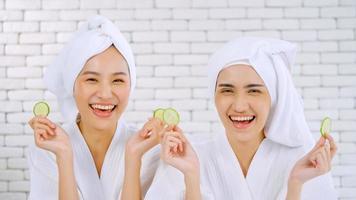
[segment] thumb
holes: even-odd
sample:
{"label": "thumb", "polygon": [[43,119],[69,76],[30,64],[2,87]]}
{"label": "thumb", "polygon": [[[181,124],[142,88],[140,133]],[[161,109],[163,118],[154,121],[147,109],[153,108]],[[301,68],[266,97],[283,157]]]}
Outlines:
{"label": "thumb", "polygon": [[172,130],[173,127],[169,125],[165,124],[163,128],[162,128],[158,134],[158,135],[160,142],[163,138],[166,132]]}
{"label": "thumb", "polygon": [[321,136],[314,146],[313,149],[308,153],[310,154],[314,152],[320,148],[320,147],[324,146],[326,140],[325,137],[323,137]]}

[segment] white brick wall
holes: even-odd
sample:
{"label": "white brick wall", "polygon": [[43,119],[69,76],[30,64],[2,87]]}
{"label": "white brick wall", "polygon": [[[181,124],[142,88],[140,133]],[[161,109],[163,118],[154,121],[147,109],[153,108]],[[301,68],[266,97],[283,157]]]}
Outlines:
{"label": "white brick wall", "polygon": [[29,188],[29,179],[24,148],[33,143],[32,132],[26,123],[32,115],[32,107],[35,101],[45,99],[50,103],[53,111],[50,116],[55,121],[62,122],[54,96],[46,91],[42,79],[44,67],[50,63],[82,21],[95,14],[101,14],[111,19],[122,31],[132,45],[138,67],[138,77],[137,88],[128,107],[127,119],[139,126],[150,116],[154,108],[172,106],[179,110],[182,121],[181,126],[187,133],[207,135],[222,128],[213,109],[213,105],[208,98],[206,65],[209,55],[225,42],[234,37],[248,35],[274,37],[289,40],[298,44],[300,49],[295,66],[292,70],[294,81],[304,99],[306,117],[315,137],[317,137],[320,121],[325,115],[333,118],[333,134],[339,145],[339,151],[334,163],[333,173],[335,185],[339,193],[339,199],[356,199],[356,44],[356,0],[249,0],[107,0],[101,1],[89,0],[0,0],[0,105],[0,183],[0,199],[26,199]]}

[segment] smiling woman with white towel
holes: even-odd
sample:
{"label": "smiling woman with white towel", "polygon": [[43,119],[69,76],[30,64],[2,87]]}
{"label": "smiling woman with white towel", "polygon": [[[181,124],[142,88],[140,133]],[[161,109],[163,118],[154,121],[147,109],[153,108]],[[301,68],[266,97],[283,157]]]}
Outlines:
{"label": "smiling woman with white towel", "polygon": [[[159,121],[152,119],[138,132],[126,124],[123,115],[135,85],[136,77],[134,58],[130,46],[121,33],[112,22],[101,16],[95,16],[83,24],[79,30],[64,48],[55,60],[53,64],[49,66],[44,75],[44,80],[48,90],[55,94],[58,100],[60,110],[65,120],[63,128],[42,116],[33,117],[29,123],[34,130],[35,141],[36,145],[30,148],[28,157],[30,172],[30,192],[29,199],[37,200],[41,199],[50,200],[58,199],[113,200],[118,200],[124,184],[136,184],[135,194],[144,195],[151,182],[159,160],[157,148],[152,149],[158,142],[158,130],[163,127]],[[137,175],[134,183],[130,183],[131,179],[123,181],[125,172]],[[130,190],[122,192],[124,200],[130,194]],[[150,136],[146,135],[151,132]]]}
{"label": "smiling woman with white towel", "polygon": [[[200,172],[200,180],[201,196],[195,199],[238,200],[315,199],[337,199],[330,172],[332,159],[336,152],[336,146],[331,136],[321,137],[316,144],[312,137],[304,116],[302,101],[293,84],[289,70],[292,66],[296,52],[296,46],[283,40],[250,37],[236,39],[226,44],[213,55],[209,63],[209,88],[221,121],[226,131],[217,134],[215,139],[193,144],[195,152],[187,140],[183,138],[182,132],[178,131],[174,134],[166,134],[162,143],[162,158],[169,165],[161,165],[156,173],[154,181],[147,194],[145,199],[183,199],[185,191],[199,191],[199,184],[191,184],[187,183],[191,171]],[[184,151],[176,150],[184,143]]]}

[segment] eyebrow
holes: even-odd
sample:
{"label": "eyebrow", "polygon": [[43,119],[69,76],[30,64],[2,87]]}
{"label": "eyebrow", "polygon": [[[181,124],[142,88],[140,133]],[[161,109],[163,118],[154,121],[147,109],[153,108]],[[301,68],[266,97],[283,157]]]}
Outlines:
{"label": "eyebrow", "polygon": [[235,87],[231,84],[222,83],[217,85],[219,86],[217,87],[229,87],[233,88]]}
{"label": "eyebrow", "polygon": [[248,88],[261,87],[265,87],[265,85],[261,84],[249,84],[245,86],[244,87],[244,88]]}
{"label": "eyebrow", "polygon": [[[245,86],[244,87],[244,88],[248,88],[261,87],[265,87],[265,85],[261,84],[249,84]],[[223,84],[219,84],[218,87],[223,87],[234,88],[234,85],[225,83],[221,83]]]}
{"label": "eyebrow", "polygon": [[[100,74],[100,73],[92,71],[86,71],[81,74],[83,75],[89,75],[87,74],[95,75],[99,76]],[[123,72],[116,72],[111,75],[127,75],[127,73]]]}

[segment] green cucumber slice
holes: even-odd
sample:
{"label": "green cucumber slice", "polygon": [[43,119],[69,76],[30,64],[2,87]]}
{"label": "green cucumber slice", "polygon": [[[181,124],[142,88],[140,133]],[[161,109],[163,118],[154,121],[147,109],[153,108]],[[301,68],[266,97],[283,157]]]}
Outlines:
{"label": "green cucumber slice", "polygon": [[159,108],[155,110],[153,116],[155,118],[157,118],[163,121],[164,121],[163,116],[164,110],[165,109]]}
{"label": "green cucumber slice", "polygon": [[327,133],[328,134],[329,134],[331,130],[331,119],[328,117],[327,117],[323,119],[321,125],[320,131],[321,135],[325,137]]}
{"label": "green cucumber slice", "polygon": [[48,115],[50,111],[50,109],[49,105],[45,102],[44,101],[40,101],[35,104],[33,108],[33,112],[35,116],[44,116],[44,117],[48,116]]}
{"label": "green cucumber slice", "polygon": [[180,122],[180,118],[178,113],[175,109],[171,108],[168,108],[164,110],[163,117],[164,121],[169,125],[176,125]]}

